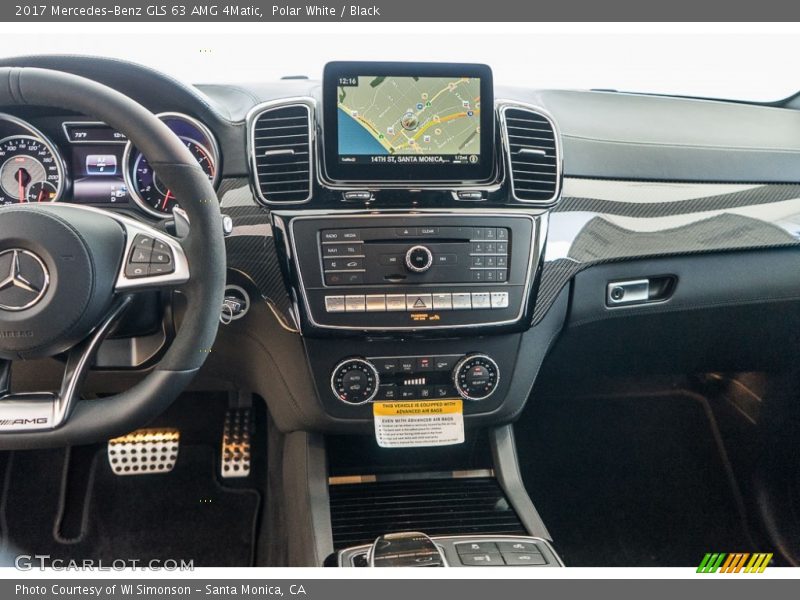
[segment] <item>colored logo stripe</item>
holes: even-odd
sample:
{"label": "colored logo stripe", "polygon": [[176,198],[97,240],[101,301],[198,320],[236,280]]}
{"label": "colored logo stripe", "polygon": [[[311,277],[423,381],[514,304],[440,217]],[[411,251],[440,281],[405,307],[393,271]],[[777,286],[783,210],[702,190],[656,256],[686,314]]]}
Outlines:
{"label": "colored logo stripe", "polygon": [[706,553],[696,572],[701,573],[737,573],[741,572],[748,573],[763,573],[773,557],[773,553],[756,553],[752,554],[748,553]]}

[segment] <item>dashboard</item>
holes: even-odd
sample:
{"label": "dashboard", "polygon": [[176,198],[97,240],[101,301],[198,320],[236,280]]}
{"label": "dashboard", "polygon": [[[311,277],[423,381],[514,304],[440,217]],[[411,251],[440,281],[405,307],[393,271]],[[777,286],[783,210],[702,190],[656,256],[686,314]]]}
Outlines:
{"label": "dashboard", "polygon": [[[148,68],[95,57],[44,56],[1,60],[0,64],[61,69],[95,79],[135,98],[160,117],[184,141],[216,187],[221,209],[234,223],[225,248],[232,297],[217,368],[265,396],[280,427],[365,432],[372,427],[371,404],[376,401],[462,398],[468,424],[508,422],[523,408],[545,356],[567,323],[621,323],[701,306],[800,296],[791,282],[762,281],[748,287],[692,267],[705,257],[797,247],[800,236],[800,142],[793,134],[800,121],[797,109],[603,92],[535,90],[496,85],[487,65],[344,62],[329,63],[321,80],[296,79],[241,85],[186,85]],[[47,108],[10,109],[0,119],[0,202],[77,202],[127,212],[163,227],[180,201],[161,185],[144,158],[117,132],[86,117]],[[250,306],[247,320],[236,311]]]}

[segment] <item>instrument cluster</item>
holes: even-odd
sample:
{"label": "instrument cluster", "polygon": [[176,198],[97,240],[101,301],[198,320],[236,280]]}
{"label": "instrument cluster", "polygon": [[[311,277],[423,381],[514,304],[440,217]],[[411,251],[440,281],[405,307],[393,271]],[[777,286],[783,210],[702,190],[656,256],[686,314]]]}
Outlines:
{"label": "instrument cluster", "polygon": [[[39,202],[66,202],[111,207],[132,207],[151,218],[167,218],[180,202],[154,172],[147,159],[122,133],[101,122],[86,120],[67,120],[59,122],[57,127],[44,118],[42,124],[49,124],[47,131],[13,115],[0,113],[0,205]],[[156,115],[185,143],[215,187],[219,178],[221,157],[216,138],[206,125],[191,116],[174,111]]]}

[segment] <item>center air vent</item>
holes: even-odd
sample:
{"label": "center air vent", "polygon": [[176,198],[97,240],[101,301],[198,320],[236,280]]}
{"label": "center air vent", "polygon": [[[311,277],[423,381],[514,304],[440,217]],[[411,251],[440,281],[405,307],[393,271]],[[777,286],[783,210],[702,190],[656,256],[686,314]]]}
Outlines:
{"label": "center air vent", "polygon": [[283,104],[266,108],[256,114],[252,121],[250,133],[251,137],[250,142],[255,183],[260,199],[270,204],[290,204],[307,202],[311,198],[312,182],[312,139],[311,135],[313,119],[312,109],[308,104],[297,102],[289,104]]}
{"label": "center air vent", "polygon": [[551,120],[542,114],[531,109],[506,106],[501,108],[501,118],[510,173],[512,193],[515,199],[522,202],[549,204],[557,199],[560,186],[560,165],[559,146],[554,126]]}

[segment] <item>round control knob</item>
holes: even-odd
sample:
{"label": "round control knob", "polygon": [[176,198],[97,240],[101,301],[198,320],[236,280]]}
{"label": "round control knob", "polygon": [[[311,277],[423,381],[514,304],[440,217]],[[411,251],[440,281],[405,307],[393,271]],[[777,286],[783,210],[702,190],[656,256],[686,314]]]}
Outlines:
{"label": "round control knob", "polygon": [[456,365],[453,372],[453,379],[455,387],[461,397],[467,400],[484,400],[493,394],[499,382],[499,367],[493,359],[484,354],[472,354],[464,357]]}
{"label": "round control knob", "polygon": [[335,396],[343,402],[355,405],[368,403],[374,399],[377,394],[379,385],[379,375],[374,365],[365,359],[356,358],[342,360],[334,369],[331,376],[331,388]]}
{"label": "round control knob", "polygon": [[405,257],[405,262],[406,266],[410,271],[420,273],[427,271],[433,264],[433,256],[430,250],[425,246],[419,245],[415,245],[408,250]]}

